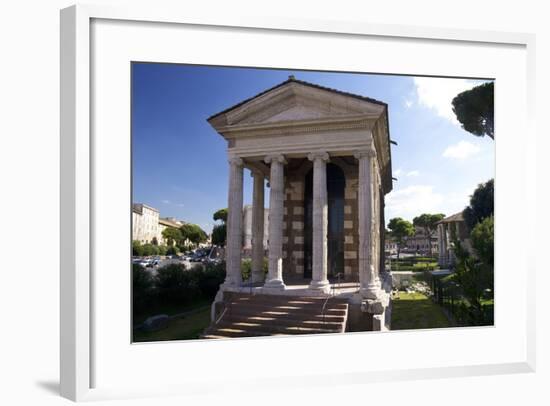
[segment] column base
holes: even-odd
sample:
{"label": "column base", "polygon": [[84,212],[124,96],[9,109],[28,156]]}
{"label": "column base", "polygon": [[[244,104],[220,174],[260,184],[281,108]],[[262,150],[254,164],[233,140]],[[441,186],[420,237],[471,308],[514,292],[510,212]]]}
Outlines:
{"label": "column base", "polygon": [[380,290],[379,286],[375,284],[371,284],[364,288],[362,287],[360,290],[361,296],[367,299],[378,299],[380,295]]}
{"label": "column base", "polygon": [[274,279],[266,281],[263,287],[264,290],[273,291],[284,291],[286,287],[286,286],[282,280],[277,279]]}
{"label": "column base", "polygon": [[251,277],[251,282],[254,283],[261,283],[265,281],[265,276],[263,271],[259,271],[261,272],[252,272]]}
{"label": "column base", "polygon": [[308,287],[308,290],[311,290],[317,292],[329,293],[330,291],[330,285],[329,281],[325,279],[326,280],[318,281],[313,281],[313,279]]}
{"label": "column base", "polygon": [[238,282],[237,281],[229,280],[226,279],[220,286],[221,291],[222,290],[224,290],[227,288],[237,288],[241,286],[242,285],[242,281]]}

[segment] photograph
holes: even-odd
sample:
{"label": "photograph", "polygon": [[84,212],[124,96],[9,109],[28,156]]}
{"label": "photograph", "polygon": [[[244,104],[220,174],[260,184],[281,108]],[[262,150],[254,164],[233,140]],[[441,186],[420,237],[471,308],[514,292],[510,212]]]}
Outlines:
{"label": "photograph", "polygon": [[413,330],[494,325],[494,187],[495,177],[494,78],[416,76],[407,74],[389,74],[181,64],[131,61],[131,225],[132,251],[128,256],[128,268],[131,273],[132,343],[146,342]]}

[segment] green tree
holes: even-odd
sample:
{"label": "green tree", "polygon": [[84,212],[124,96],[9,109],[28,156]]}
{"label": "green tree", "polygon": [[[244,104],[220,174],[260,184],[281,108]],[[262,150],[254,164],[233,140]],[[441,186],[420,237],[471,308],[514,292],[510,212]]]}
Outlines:
{"label": "green tree", "polygon": [[181,236],[183,241],[188,240],[195,245],[197,245],[202,242],[206,241],[208,237],[205,231],[201,229],[197,224],[186,223],[180,227]]}
{"label": "green tree", "polygon": [[479,259],[484,263],[491,267],[494,267],[494,216],[489,216],[477,224],[476,224],[471,233],[472,245]]}
{"label": "green tree", "polygon": [[225,223],[221,224],[219,224],[214,226],[212,232],[212,244],[220,246],[225,246],[226,242],[226,238],[227,228]]}
{"label": "green tree", "polygon": [[182,235],[180,229],[171,227],[167,227],[162,231],[162,235],[163,237],[166,241],[168,246],[172,246],[176,243],[180,241],[182,239]]}
{"label": "green tree", "polygon": [[213,215],[213,219],[216,221],[220,220],[221,221],[224,223],[226,223],[227,222],[228,210],[227,208],[223,208],[216,211]]}
{"label": "green tree", "polygon": [[431,247],[431,236],[433,232],[434,232],[436,228],[436,224],[440,221],[446,217],[443,213],[433,214],[425,213],[418,216],[413,219],[413,225],[416,227],[421,227],[425,232],[428,247]]}
{"label": "green tree", "polygon": [[463,214],[464,220],[470,231],[475,227],[475,225],[484,219],[493,215],[494,213],[494,180],[491,179],[485,183],[479,184],[470,199],[470,204],[464,209]]}
{"label": "green tree", "polygon": [[158,247],[152,244],[148,243],[147,244],[143,244],[141,247],[142,251],[142,256],[150,256],[157,255],[158,253]]}
{"label": "green tree", "polygon": [[477,136],[482,136],[487,135],[494,140],[494,82],[488,82],[457,95],[452,101],[453,111],[461,124],[463,129]]}
{"label": "green tree", "polygon": [[213,221],[221,221],[221,224],[215,225],[212,231],[212,244],[221,246],[225,246],[226,242],[227,227],[226,225],[228,213],[228,208],[224,208],[216,211],[213,215]]}
{"label": "green tree", "polygon": [[414,235],[414,227],[412,223],[399,217],[393,218],[389,221],[388,226],[392,236],[396,242],[398,248],[397,255],[397,259],[399,259],[401,249],[405,243],[407,237]]}
{"label": "green tree", "polygon": [[132,243],[132,255],[135,256],[143,256],[143,250],[141,242],[137,240],[133,240]]}

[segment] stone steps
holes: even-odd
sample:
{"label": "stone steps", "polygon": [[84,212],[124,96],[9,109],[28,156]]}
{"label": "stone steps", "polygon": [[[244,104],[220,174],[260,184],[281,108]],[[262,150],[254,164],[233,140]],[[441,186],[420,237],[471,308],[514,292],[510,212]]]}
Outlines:
{"label": "stone steps", "polygon": [[345,300],[333,298],[305,297],[258,294],[254,295],[232,293],[225,296],[225,311],[221,319],[206,330],[202,337],[209,338],[242,337],[299,334],[340,333],[345,332],[348,310],[348,305]]}

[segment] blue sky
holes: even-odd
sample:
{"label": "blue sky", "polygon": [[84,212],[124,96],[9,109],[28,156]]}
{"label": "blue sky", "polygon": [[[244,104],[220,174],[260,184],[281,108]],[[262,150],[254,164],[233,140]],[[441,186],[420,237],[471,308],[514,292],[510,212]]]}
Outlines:
{"label": "blue sky", "polygon": [[[451,110],[451,100],[457,94],[482,82],[462,79],[298,71],[140,63],[133,63],[132,68],[132,111],[133,201],[146,203],[159,209],[162,217],[173,217],[198,224],[209,233],[213,225],[212,214],[216,210],[227,206],[227,178],[226,141],[205,121],[208,117],[285,80],[292,74],[298,79],[381,100],[389,104],[390,136],[399,146],[392,146],[392,162],[393,176],[399,179],[394,182],[394,189],[386,198],[386,220],[399,216],[409,220],[424,212],[440,212],[450,215],[462,210],[468,203],[469,197],[478,184],[494,177],[494,141],[488,137],[477,137],[461,129]],[[250,174],[245,169],[244,204],[251,203],[252,190]]]}

